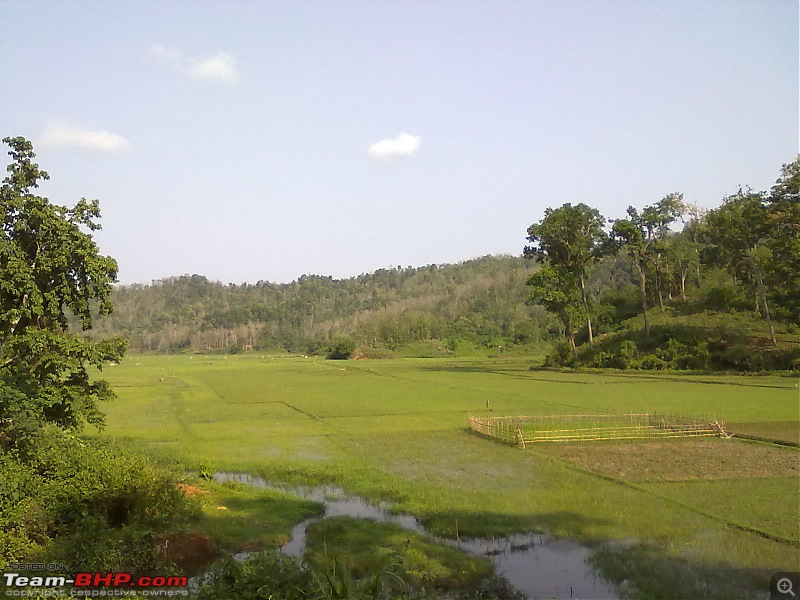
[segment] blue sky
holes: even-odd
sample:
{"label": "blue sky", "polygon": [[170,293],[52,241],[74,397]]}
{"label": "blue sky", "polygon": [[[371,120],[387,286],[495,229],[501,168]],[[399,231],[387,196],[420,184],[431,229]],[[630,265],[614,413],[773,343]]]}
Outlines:
{"label": "blue sky", "polygon": [[491,253],[521,253],[528,225],[542,218],[545,207],[585,201],[609,217],[621,217],[628,205],[643,207],[676,190],[688,201],[711,208],[743,184],[766,190],[798,152],[798,3],[794,0],[425,1],[71,2],[6,0],[0,4],[4,32],[0,42],[0,135],[22,135],[33,141],[40,165],[52,175],[41,191],[57,204],[72,204],[82,196],[101,200],[103,231],[96,235],[103,252],[118,259],[122,283],[146,282],[170,275],[198,273],[223,282],[292,281],[304,272],[345,277],[381,268],[459,261]]}

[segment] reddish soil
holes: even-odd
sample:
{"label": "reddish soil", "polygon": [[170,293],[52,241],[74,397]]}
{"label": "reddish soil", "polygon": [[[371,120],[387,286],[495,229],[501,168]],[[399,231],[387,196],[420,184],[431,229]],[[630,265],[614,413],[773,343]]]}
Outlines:
{"label": "reddish soil", "polygon": [[178,483],[177,487],[181,490],[188,496],[195,496],[203,494],[208,494],[208,491],[189,484]]}

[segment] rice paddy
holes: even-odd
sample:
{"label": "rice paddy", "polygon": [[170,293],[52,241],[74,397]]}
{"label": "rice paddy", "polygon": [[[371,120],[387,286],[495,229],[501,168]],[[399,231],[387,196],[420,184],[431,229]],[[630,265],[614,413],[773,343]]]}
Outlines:
{"label": "rice paddy", "polygon": [[[530,370],[531,359],[414,359],[375,361],[327,361],[314,357],[276,358],[250,353],[236,356],[135,356],[103,371],[120,397],[106,407],[108,425],[104,433],[193,473],[203,468],[252,473],[277,482],[313,485],[332,483],[375,501],[388,500],[397,511],[417,515],[429,530],[446,537],[487,537],[534,531],[581,541],[595,549],[596,566],[620,587],[622,595],[673,598],[764,595],[772,571],[800,571],[800,456],[796,447],[713,437],[679,439],[532,444],[526,450],[493,442],[468,431],[469,414],[482,416],[635,413],[679,414],[689,419],[715,415],[731,433],[742,427],[786,443],[797,439],[800,428],[800,391],[797,378],[778,376],[743,376],[631,373],[573,373]],[[262,543],[286,537],[286,523],[262,518],[258,536]],[[254,500],[239,507],[239,515],[265,510],[271,503]],[[653,586],[663,588],[661,595],[652,595]],[[665,570],[678,575],[663,579]],[[224,522],[224,510],[214,517]]]}

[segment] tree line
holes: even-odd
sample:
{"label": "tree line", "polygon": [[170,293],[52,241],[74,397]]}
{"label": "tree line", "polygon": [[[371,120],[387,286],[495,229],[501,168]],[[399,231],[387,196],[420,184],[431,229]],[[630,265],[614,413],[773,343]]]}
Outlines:
{"label": "tree line", "polygon": [[[628,207],[625,218],[607,219],[598,210],[583,203],[546,209],[543,219],[528,228],[528,244],[523,255],[543,265],[527,281],[531,302],[540,303],[560,321],[564,341],[575,356],[578,352],[576,336],[584,337],[590,347],[594,344],[594,321],[602,304],[614,292],[606,287],[592,291],[587,283],[602,265],[622,258],[632,269],[637,287],[644,334],[651,334],[650,313],[654,308],[664,313],[666,299],[687,302],[687,283],[699,290],[704,281],[719,279],[720,271],[729,275],[731,284],[727,289],[711,285],[701,299],[701,308],[723,309],[742,308],[747,305],[763,319],[771,343],[777,347],[774,319],[795,325],[800,324],[800,163],[799,158],[782,167],[780,176],[770,191],[758,192],[745,188],[724,199],[719,208],[707,210],[685,203],[681,193],[671,193],[655,203],[640,208]],[[683,225],[679,232],[672,228],[679,223]]]}
{"label": "tree line", "polygon": [[780,177],[769,193],[742,189],[711,211],[686,203],[680,193],[671,193],[651,205],[627,208],[626,217],[610,220],[585,203],[548,208],[542,220],[530,226],[523,257],[488,256],[454,265],[398,266],[344,279],[307,274],[290,283],[221,284],[196,274],[113,288],[114,312],[94,329],[96,337],[123,336],[136,352],[221,351],[233,352],[251,350],[325,353],[348,336],[363,353],[380,356],[382,352],[459,353],[547,347],[562,338],[574,355],[581,341],[593,346],[595,335],[611,332],[627,318],[641,315],[645,334],[650,335],[652,309],[663,315],[666,305],[692,300],[699,310],[751,310],[762,317],[769,332],[773,321],[796,323],[800,317],[798,226],[798,160],[784,166]]}
{"label": "tree line", "polygon": [[483,351],[499,347],[527,347],[551,343],[558,331],[553,318],[541,307],[526,305],[525,280],[536,267],[520,257],[488,256],[456,264],[384,269],[341,280],[319,275],[304,275],[290,283],[221,284],[200,275],[185,275],[152,282],[148,285],[117,286],[113,291],[114,313],[96,326],[93,334],[101,338],[116,334],[127,338],[133,351],[147,352],[264,350],[310,353],[325,352],[335,336],[350,335],[362,352],[397,351],[417,342],[419,351]]}

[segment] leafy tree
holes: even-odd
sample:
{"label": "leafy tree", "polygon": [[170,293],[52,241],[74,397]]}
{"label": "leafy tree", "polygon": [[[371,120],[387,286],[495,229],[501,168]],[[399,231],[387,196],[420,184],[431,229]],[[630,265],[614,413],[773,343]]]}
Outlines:
{"label": "leafy tree", "polygon": [[764,282],[763,271],[770,259],[771,251],[769,247],[770,229],[769,215],[763,194],[740,190],[737,194],[727,197],[721,207],[709,212],[706,218],[705,236],[711,245],[706,254],[733,271],[739,268],[744,268],[750,272],[755,280],[757,293],[760,298],[773,343],[777,345]]}
{"label": "leafy tree", "polygon": [[544,219],[528,228],[528,240],[532,245],[525,248],[525,256],[534,257],[570,272],[580,290],[584,313],[587,325],[589,344],[593,345],[593,335],[590,304],[587,292],[587,268],[601,258],[608,248],[608,234],[603,230],[607,220],[597,210],[582,203],[573,206],[567,203],[556,209],[546,209]]}
{"label": "leafy tree", "polygon": [[699,265],[699,253],[701,245],[692,239],[691,232],[687,229],[696,227],[693,223],[689,223],[683,232],[673,236],[668,239],[667,250],[667,259],[671,265],[678,281],[682,299],[686,301],[686,284],[687,278],[691,270]]}
{"label": "leafy tree", "polygon": [[582,303],[575,280],[574,274],[565,268],[551,264],[547,264],[530,276],[527,282],[530,293],[529,301],[543,305],[547,310],[558,317],[562,324],[564,336],[573,352],[577,356],[577,350],[575,342],[575,324],[583,318]]}
{"label": "leafy tree", "polygon": [[783,166],[781,175],[767,198],[767,225],[769,234],[766,241],[772,253],[772,261],[769,279],[776,298],[789,312],[794,320],[800,324],[800,248],[800,155],[793,162]]}
{"label": "leafy tree", "polygon": [[90,381],[87,365],[101,368],[106,361],[119,360],[125,351],[125,342],[117,338],[93,342],[85,336],[68,332],[68,312],[77,318],[83,331],[92,328],[92,303],[98,303],[100,315],[111,312],[109,298],[117,273],[117,264],[112,258],[101,255],[90,233],[100,228],[96,221],[100,216],[98,202],[82,199],[72,208],[51,204],[48,199],[33,193],[41,181],[50,178],[33,160],[35,156],[31,142],[21,137],[8,137],[3,140],[10,148],[11,163],[0,188],[0,217],[2,221],[0,236],[0,441],[11,442],[23,431],[33,429],[47,420],[65,427],[78,427],[87,422],[101,426],[104,421],[97,404],[114,396],[106,381]]}
{"label": "leafy tree", "polygon": [[[683,211],[682,194],[674,193],[668,195],[656,204],[645,207],[641,212],[632,206],[627,209],[628,218],[615,221],[612,228],[612,239],[619,245],[625,248],[633,261],[639,276],[640,294],[646,334],[649,335],[650,329],[647,308],[647,268],[650,263],[655,267],[657,283],[659,283],[659,275],[665,250],[664,242],[669,232],[669,227]],[[657,284],[657,291],[661,305],[663,306],[660,289]]]}
{"label": "leafy tree", "polygon": [[772,189],[771,201],[788,200],[793,200],[800,203],[800,154],[792,162],[782,166],[781,175]]}

